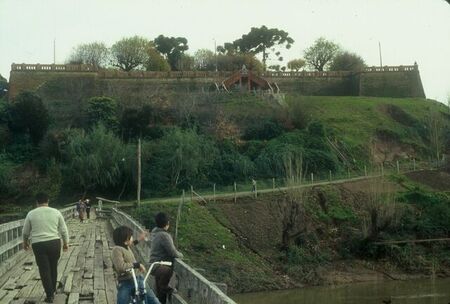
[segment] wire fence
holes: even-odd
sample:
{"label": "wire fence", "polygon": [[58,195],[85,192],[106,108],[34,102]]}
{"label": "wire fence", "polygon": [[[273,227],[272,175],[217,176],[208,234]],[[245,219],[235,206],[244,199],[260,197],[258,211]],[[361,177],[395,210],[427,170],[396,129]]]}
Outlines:
{"label": "wire fence", "polygon": [[[207,188],[204,187],[196,189],[193,185],[186,194],[186,200],[196,201],[206,203],[209,201],[214,201],[218,198],[225,197],[232,197],[236,201],[237,197],[250,196],[257,197],[258,193],[264,192],[265,193],[279,190],[290,187],[301,186],[308,186],[340,182],[348,180],[355,180],[373,177],[381,177],[396,174],[401,174],[418,171],[434,169],[441,167],[445,162],[444,160],[431,162],[421,161],[417,161],[413,159],[386,164],[371,164],[362,166],[357,169],[351,169],[336,171],[329,170],[328,172],[308,172],[303,174],[300,179],[293,177],[277,177],[261,179],[249,179],[245,181],[236,182],[230,185],[220,185],[213,183]],[[298,180],[294,184],[292,180]]]}

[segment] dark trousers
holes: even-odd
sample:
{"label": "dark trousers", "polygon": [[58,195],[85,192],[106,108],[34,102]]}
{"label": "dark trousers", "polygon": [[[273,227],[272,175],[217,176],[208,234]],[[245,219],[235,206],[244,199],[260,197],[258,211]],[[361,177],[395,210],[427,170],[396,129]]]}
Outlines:
{"label": "dark trousers", "polygon": [[32,246],[33,251],[39,271],[41,279],[45,292],[47,296],[53,296],[56,290],[57,278],[57,267],[58,261],[60,257],[61,251],[61,244],[60,239],[55,239],[57,240],[52,240],[43,242],[33,243]]}
{"label": "dark trousers", "polygon": [[90,208],[86,208],[87,219],[90,219]]}
{"label": "dark trousers", "polygon": [[170,293],[172,289],[168,286],[168,285],[173,273],[172,267],[169,267],[164,265],[160,265],[155,269],[154,273],[156,289],[156,295],[159,300],[161,304],[165,304],[167,299],[168,294]]}

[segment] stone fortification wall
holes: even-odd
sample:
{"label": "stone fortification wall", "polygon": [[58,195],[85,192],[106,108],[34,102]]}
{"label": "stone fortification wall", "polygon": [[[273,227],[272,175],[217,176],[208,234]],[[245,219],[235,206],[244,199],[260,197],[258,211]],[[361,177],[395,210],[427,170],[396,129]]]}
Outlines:
{"label": "stone fortification wall", "polygon": [[[13,64],[10,77],[10,89],[9,96],[11,101],[21,91],[36,91],[51,103],[58,102],[61,106],[66,107],[68,102],[74,107],[86,98],[103,95],[113,97],[122,102],[131,102],[142,103],[158,94],[170,92],[174,93],[197,92],[212,90],[233,73],[231,72],[186,71],[160,72],[138,71],[124,72],[116,70],[100,70],[84,65],[67,65]],[[275,82],[283,93],[295,93],[305,95],[340,96],[371,96],[394,97],[425,97],[417,65],[393,67],[369,68],[359,72],[265,72],[259,75],[271,82]]]}

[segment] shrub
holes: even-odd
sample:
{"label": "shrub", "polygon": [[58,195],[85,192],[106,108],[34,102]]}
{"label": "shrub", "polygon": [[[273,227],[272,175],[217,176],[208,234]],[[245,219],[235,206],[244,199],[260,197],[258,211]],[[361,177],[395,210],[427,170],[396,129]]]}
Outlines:
{"label": "shrub", "polygon": [[102,96],[104,97],[93,97],[89,99],[88,104],[86,111],[87,112],[88,120],[89,127],[93,127],[99,124],[102,124],[106,127],[111,130],[117,130],[118,126],[117,111],[117,102],[112,98]]}
{"label": "shrub", "polygon": [[41,99],[38,95],[30,92],[21,92],[15,99],[10,110],[11,117],[10,124],[10,128],[16,133],[25,133],[29,134],[31,140],[34,145],[37,145],[46,133],[50,121],[48,111]]}

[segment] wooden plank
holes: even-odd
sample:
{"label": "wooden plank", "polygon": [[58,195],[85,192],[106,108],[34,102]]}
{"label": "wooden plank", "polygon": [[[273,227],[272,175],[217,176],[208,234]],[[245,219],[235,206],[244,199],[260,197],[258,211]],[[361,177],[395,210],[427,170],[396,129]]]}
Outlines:
{"label": "wooden plank", "polygon": [[116,303],[117,292],[117,288],[116,287],[117,283],[113,273],[112,271],[109,271],[105,273],[105,287],[106,296],[108,304],[112,304]]}
{"label": "wooden plank", "polygon": [[71,272],[67,274],[67,278],[64,285],[64,293],[70,293],[72,288],[72,284],[74,275],[74,272]]}
{"label": "wooden plank", "polygon": [[9,277],[8,280],[2,287],[3,290],[13,290],[15,289],[17,277]]}
{"label": "wooden plank", "polygon": [[79,293],[70,293],[68,299],[67,304],[78,304],[79,302]]}
{"label": "wooden plank", "polygon": [[69,248],[68,252],[61,252],[61,257],[58,262],[57,271],[57,282],[61,282],[61,279],[64,274],[70,255],[73,251],[73,248]]}
{"label": "wooden plank", "polygon": [[9,292],[5,290],[4,290],[0,290],[0,300]]}
{"label": "wooden plank", "polygon": [[81,294],[85,295],[94,293],[94,290],[93,279],[83,279],[82,282],[81,290]]}
{"label": "wooden plank", "polygon": [[[21,298],[23,299],[16,299],[10,302],[9,304],[27,304],[29,300],[25,299]],[[17,298],[17,295],[16,296]]]}
{"label": "wooden plank", "polygon": [[94,274],[94,290],[104,290],[105,288],[104,278],[103,257],[103,249],[101,241],[101,235],[100,238],[100,242],[97,242],[95,251]]}
{"label": "wooden plank", "polygon": [[65,294],[56,294],[54,298],[54,302],[52,303],[57,304],[66,304],[67,300],[67,295]]}
{"label": "wooden plank", "polygon": [[12,291],[8,291],[8,293],[2,298],[1,303],[4,304],[2,303],[8,304],[12,301],[13,301],[16,296],[18,292],[18,290],[10,290]]}
{"label": "wooden plank", "polygon": [[108,303],[105,290],[96,290],[94,296],[94,303],[99,304],[106,304]]}
{"label": "wooden plank", "polygon": [[38,271],[38,269],[36,265],[27,275],[28,277],[26,281],[26,286],[21,289],[17,295],[18,298],[28,298],[31,292],[35,287],[36,284],[40,284],[40,281],[38,280],[33,280],[33,278]]}
{"label": "wooden plank", "polygon": [[36,283],[31,291],[29,295],[30,298],[39,299],[43,296],[44,292],[41,280],[36,280]]}

